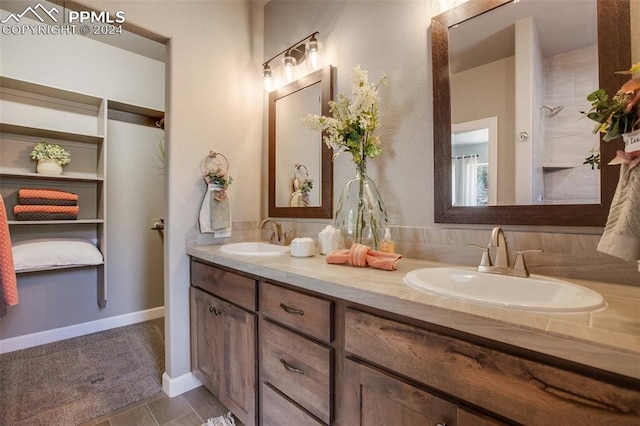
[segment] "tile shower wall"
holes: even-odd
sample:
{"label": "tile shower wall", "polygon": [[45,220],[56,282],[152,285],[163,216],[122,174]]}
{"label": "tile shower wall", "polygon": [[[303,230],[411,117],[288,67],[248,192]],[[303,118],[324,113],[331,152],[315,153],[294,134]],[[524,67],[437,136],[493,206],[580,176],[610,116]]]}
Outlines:
{"label": "tile shower wall", "polygon": [[581,116],[580,111],[587,111],[591,104],[585,99],[587,95],[598,88],[597,45],[592,45],[545,59],[545,91],[544,104],[554,106],[563,105],[564,109],[558,114],[550,118],[547,110],[540,110],[545,137],[545,155],[544,166],[545,203],[593,204],[600,202],[599,172],[588,165],[583,165],[584,158],[590,155],[589,150],[598,146],[600,137],[593,134],[594,122]]}

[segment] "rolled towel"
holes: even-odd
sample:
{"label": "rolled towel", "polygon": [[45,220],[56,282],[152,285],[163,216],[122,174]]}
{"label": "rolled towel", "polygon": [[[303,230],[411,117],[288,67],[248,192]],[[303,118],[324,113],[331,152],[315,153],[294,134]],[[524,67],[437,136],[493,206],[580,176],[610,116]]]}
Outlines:
{"label": "rolled towel", "polygon": [[18,190],[18,198],[33,199],[42,199],[65,200],[78,201],[78,195],[74,193],[66,191],[47,189],[23,188]]}
{"label": "rolled towel", "polygon": [[382,252],[371,249],[371,247],[362,244],[354,243],[349,250],[336,250],[326,255],[326,262],[330,264],[341,264],[348,263],[353,266],[360,267],[370,266],[378,269],[389,270],[396,270],[398,261],[403,257],[399,254]]}

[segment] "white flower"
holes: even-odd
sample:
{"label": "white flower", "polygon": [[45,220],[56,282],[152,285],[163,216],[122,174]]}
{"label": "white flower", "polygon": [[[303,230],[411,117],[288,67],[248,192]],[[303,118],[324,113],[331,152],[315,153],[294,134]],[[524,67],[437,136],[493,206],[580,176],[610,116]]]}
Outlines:
{"label": "white flower", "polygon": [[377,89],[380,84],[386,84],[387,75],[383,73],[377,86],[368,82],[368,71],[361,69],[359,65],[354,68],[352,76],[352,100],[342,93],[338,94],[337,101],[330,101],[329,104],[332,117],[319,116],[310,114],[302,120],[309,129],[326,132],[323,139],[326,144],[334,150],[334,158],[346,150],[352,154],[354,162],[358,164],[363,161],[363,156],[372,158],[380,155],[381,151],[379,138],[372,136],[373,131],[379,126],[378,115],[378,94]]}

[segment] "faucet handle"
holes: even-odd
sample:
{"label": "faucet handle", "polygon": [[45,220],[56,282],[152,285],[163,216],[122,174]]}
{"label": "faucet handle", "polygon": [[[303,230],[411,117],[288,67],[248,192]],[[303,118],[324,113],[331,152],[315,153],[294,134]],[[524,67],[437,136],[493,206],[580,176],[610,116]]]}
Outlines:
{"label": "faucet handle", "polygon": [[489,248],[490,247],[485,247],[480,245],[474,244],[467,244],[467,246],[477,248],[483,250],[483,252],[481,260],[479,266],[493,266],[490,255]]}
{"label": "faucet handle", "polygon": [[516,258],[514,262],[513,270],[520,271],[525,277],[529,277],[529,272],[525,262],[524,255],[526,253],[542,253],[544,250],[534,249],[532,250],[520,250],[516,251]]}

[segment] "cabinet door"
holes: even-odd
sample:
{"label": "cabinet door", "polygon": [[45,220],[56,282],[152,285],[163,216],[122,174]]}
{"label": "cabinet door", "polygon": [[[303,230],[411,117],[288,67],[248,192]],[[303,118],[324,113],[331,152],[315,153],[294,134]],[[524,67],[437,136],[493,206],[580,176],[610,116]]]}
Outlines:
{"label": "cabinet door", "polygon": [[221,376],[221,387],[219,397],[220,401],[236,415],[245,426],[254,425],[256,418],[256,391],[255,387],[256,373],[255,363],[256,359],[256,333],[256,319],[255,315],[227,302],[222,302],[221,314],[216,319],[220,320],[222,325],[221,334],[222,338],[217,343],[220,348],[220,352],[213,351],[221,357],[213,362],[218,369]]}
{"label": "cabinet door", "polygon": [[190,288],[191,298],[191,360],[193,373],[213,394],[219,397],[220,381],[220,369],[214,365],[214,361],[220,358],[219,354],[218,344],[221,340],[221,321],[216,321],[214,317],[216,312],[221,312],[220,300],[206,293],[192,287]]}
{"label": "cabinet door", "polygon": [[376,426],[380,425],[391,426],[418,426],[444,424],[448,426],[457,426],[455,405],[401,380],[378,370],[352,360],[345,359],[344,420],[346,425]]}
{"label": "cabinet door", "polygon": [[256,320],[255,315],[196,288],[191,287],[191,351],[192,369],[195,376],[246,426],[255,425],[256,412],[255,365],[255,340]]}

